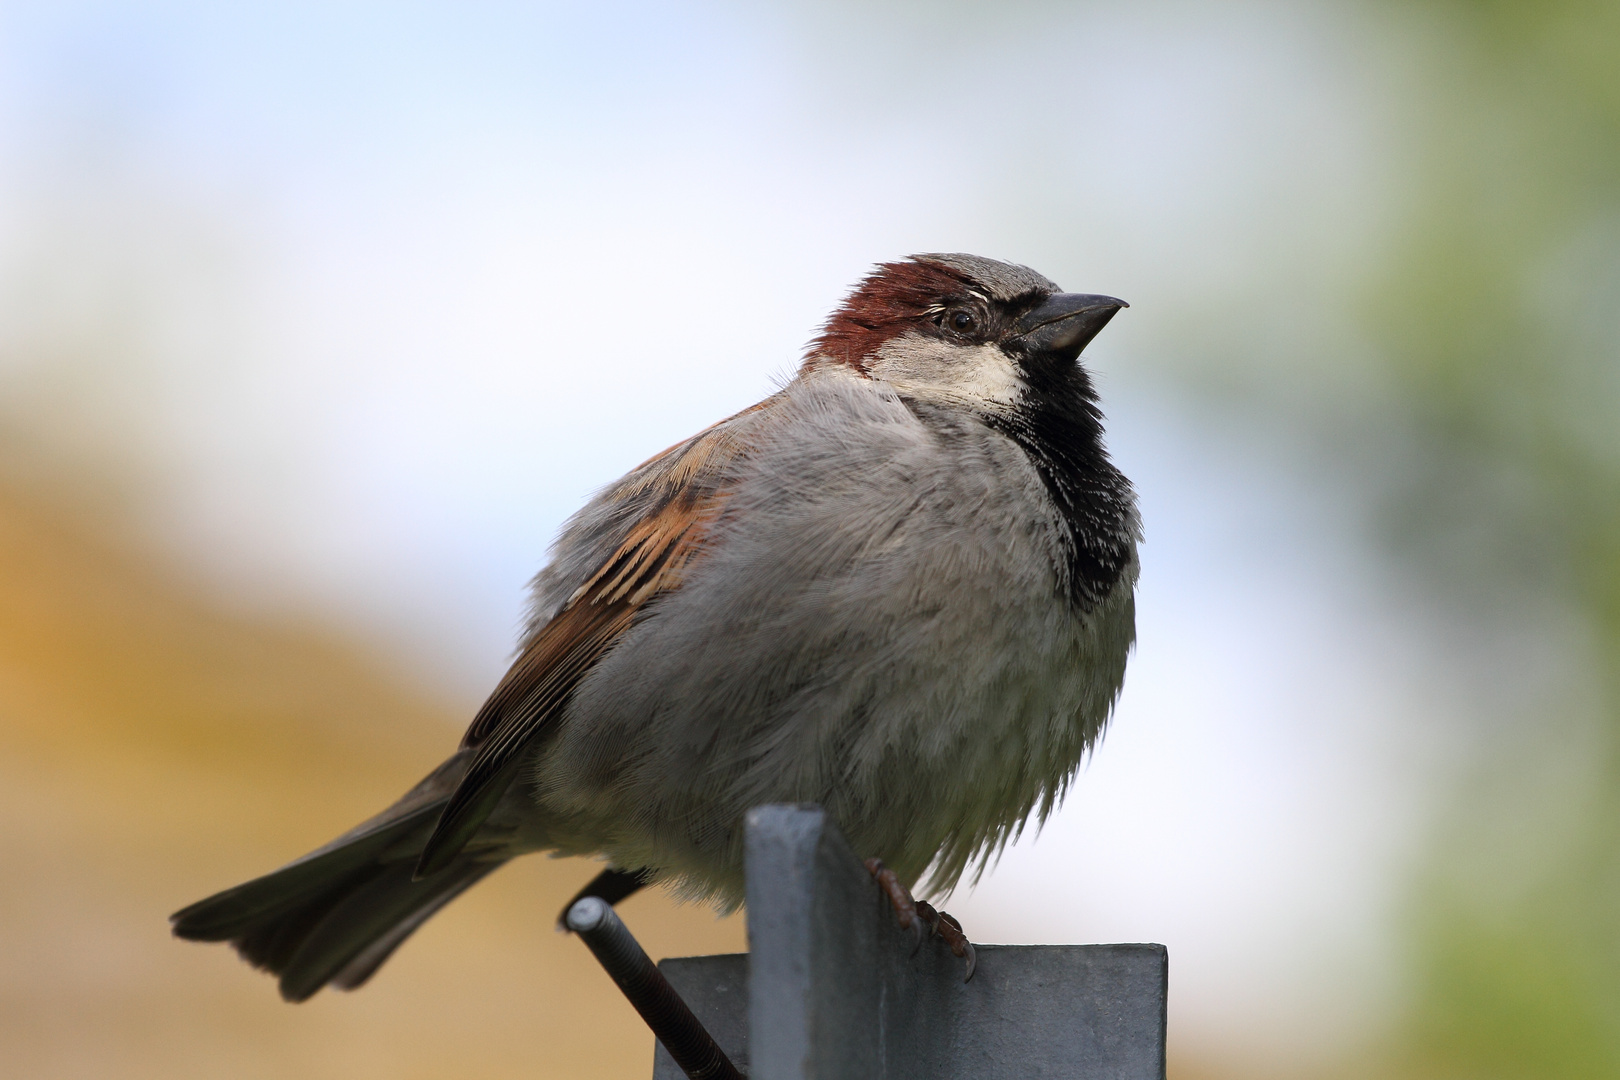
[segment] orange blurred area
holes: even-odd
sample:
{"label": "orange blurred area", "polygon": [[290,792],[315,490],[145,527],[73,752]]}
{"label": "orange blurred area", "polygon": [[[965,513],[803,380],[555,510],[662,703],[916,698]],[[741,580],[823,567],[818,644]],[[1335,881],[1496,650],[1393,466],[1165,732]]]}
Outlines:
{"label": "orange blurred area", "polygon": [[[201,896],[268,870],[316,846],[390,801],[453,748],[461,719],[435,697],[317,626],[273,622],[225,610],[179,576],[117,543],[96,520],[11,488],[0,487],[0,817],[8,826],[0,835],[0,1039],[7,1075],[34,1077],[622,1077],[650,1075],[652,1038],[578,942],[553,931],[554,913],[595,868],[579,860],[526,859],[510,866],[433,919],[358,993],[325,992],[301,1007],[282,1003],[271,979],[246,967],[228,948],[179,942],[169,936],[166,914]],[[624,916],[654,956],[740,951],[744,924],[652,894],[630,899]]]}

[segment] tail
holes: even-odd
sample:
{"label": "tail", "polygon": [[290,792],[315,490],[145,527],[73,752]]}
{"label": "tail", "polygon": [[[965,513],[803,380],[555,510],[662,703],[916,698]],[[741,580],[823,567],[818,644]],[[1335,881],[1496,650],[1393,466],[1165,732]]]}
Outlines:
{"label": "tail", "polygon": [[321,848],[276,871],[190,905],[170,917],[175,935],[188,940],[229,941],[250,964],[278,976],[281,995],[291,1003],[305,1000],[329,983],[348,990],[363,984],[413,931],[451,900],[505,862],[507,855],[490,847],[468,848],[442,870],[422,880],[412,880],[417,859],[469,761],[465,750],[442,765],[392,807]]}

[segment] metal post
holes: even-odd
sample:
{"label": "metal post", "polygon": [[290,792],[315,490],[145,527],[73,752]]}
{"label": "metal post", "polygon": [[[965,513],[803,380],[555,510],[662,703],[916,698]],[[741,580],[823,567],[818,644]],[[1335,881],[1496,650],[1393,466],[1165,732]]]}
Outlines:
{"label": "metal post", "polygon": [[1164,1080],[1167,951],[1153,944],[1074,946],[977,946],[979,966],[971,982],[963,982],[964,964],[937,938],[918,946],[899,926],[892,907],[824,810],[812,805],[757,806],[747,814],[746,863],[750,950],[749,1017],[750,1074],[756,1080],[1011,1080],[1037,1076],[1061,1080]]}
{"label": "metal post", "polygon": [[744,1080],[739,1072],[624,925],[607,902],[595,896],[583,898],[570,907],[565,918],[568,928],[578,934],[690,1080]]}
{"label": "metal post", "polygon": [[[666,960],[658,966],[734,1062],[756,1080],[1078,1080],[1163,1080],[1165,1076],[1165,1008],[1171,979],[1164,947],[1141,943],[1115,946],[978,946],[978,972],[971,984],[962,982],[963,962],[937,938],[918,943],[898,926],[892,906],[826,814],[815,806],[759,806],[747,817],[748,953]],[[680,1080],[680,1068],[662,1045],[653,1051],[653,1080]]]}
{"label": "metal post", "polygon": [[[732,1059],[755,1080],[1022,1080],[1164,1080],[1168,974],[1166,949],[1152,944],[1061,946],[977,945],[979,965],[972,982],[963,982],[964,964],[938,938],[918,943],[898,926],[892,906],[826,814],[813,805],[757,807],[746,819],[749,954],[664,960],[660,967]],[[680,1080],[677,1064],[662,1048],[655,1051],[654,1080]]]}

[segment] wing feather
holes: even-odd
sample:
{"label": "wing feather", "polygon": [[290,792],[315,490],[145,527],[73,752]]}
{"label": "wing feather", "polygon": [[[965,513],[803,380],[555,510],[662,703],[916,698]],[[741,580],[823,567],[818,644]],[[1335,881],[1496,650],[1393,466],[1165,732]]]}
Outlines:
{"label": "wing feather", "polygon": [[604,498],[623,497],[627,492],[652,496],[644,513],[563,606],[531,639],[475,718],[462,742],[475,752],[467,772],[446,805],[417,864],[416,877],[423,878],[444,869],[478,832],[515,778],[532,745],[555,726],[577,684],[632,624],[653,597],[679,588],[689,567],[702,555],[704,541],[725,504],[727,467],[746,451],[735,429],[738,420],[764,407],[762,403],[649,461]]}

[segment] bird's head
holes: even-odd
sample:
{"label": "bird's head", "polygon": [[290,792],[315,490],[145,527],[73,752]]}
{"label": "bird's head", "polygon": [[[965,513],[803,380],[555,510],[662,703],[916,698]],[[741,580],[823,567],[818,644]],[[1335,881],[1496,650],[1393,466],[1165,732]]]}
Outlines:
{"label": "bird's head", "polygon": [[837,363],[917,398],[993,409],[1016,408],[1034,385],[1047,386],[1067,372],[1076,371],[1080,352],[1126,302],[1108,296],[1064,293],[1049,279],[1025,267],[965,254],[926,254],[880,265],[856,286],[809,347],[806,365]]}

